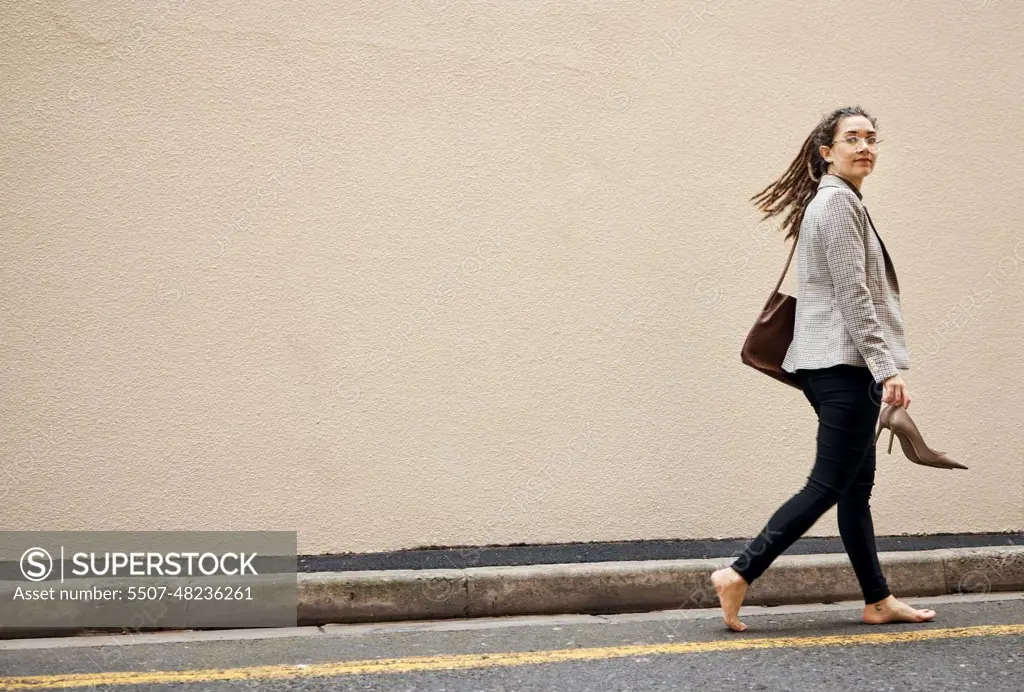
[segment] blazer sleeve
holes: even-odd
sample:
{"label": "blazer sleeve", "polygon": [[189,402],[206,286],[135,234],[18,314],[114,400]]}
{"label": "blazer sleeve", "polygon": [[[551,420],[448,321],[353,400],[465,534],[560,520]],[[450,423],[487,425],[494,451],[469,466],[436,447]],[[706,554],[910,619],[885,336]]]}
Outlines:
{"label": "blazer sleeve", "polygon": [[898,373],[898,369],[884,338],[882,327],[878,319],[866,280],[866,233],[870,230],[864,222],[851,191],[837,190],[827,201],[823,209],[821,235],[829,272],[835,290],[837,305],[850,335],[869,368],[876,383]]}

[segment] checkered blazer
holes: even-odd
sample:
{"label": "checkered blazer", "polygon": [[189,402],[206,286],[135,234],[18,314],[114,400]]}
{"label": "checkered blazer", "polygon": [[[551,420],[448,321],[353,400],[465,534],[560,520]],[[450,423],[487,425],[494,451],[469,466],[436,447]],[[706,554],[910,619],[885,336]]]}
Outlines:
{"label": "checkered blazer", "polygon": [[861,193],[838,175],[824,174],[804,214],[797,242],[797,301],[793,339],[782,364],[784,370],[824,368],[837,364],[867,365],[876,383],[909,368],[909,356],[905,338],[898,283],[892,262],[863,205]]}

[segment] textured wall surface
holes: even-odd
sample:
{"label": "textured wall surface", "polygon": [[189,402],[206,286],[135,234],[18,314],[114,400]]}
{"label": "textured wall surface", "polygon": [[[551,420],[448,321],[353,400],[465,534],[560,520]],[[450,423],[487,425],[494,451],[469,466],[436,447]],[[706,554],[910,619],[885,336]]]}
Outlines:
{"label": "textured wall surface", "polygon": [[[776,220],[762,223],[749,198],[784,172],[823,112],[858,103],[876,116],[884,145],[863,197],[899,271],[913,365],[907,374],[916,419],[929,442],[972,467],[954,473],[914,465],[881,442],[873,506],[878,534],[1024,530],[1024,308],[1024,161],[1020,152],[1024,5],[1006,0],[810,2],[531,0],[348,1],[334,5],[276,2],[34,2],[0,7],[0,228],[2,232],[0,520],[11,529],[297,529],[302,552],[386,550],[413,546],[750,536],[806,481],[813,459],[816,419],[803,396],[741,365],[737,352],[786,257]],[[834,508],[808,534],[837,535]]]}

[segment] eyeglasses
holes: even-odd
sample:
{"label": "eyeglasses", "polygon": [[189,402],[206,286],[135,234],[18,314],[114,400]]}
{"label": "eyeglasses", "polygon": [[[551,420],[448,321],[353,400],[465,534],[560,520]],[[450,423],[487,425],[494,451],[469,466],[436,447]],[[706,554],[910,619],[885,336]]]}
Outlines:
{"label": "eyeglasses", "polygon": [[882,140],[877,139],[875,136],[871,136],[864,138],[853,135],[849,135],[841,139],[833,141],[833,144],[840,141],[850,146],[855,146],[862,140],[864,140],[866,145],[869,149],[877,149]]}

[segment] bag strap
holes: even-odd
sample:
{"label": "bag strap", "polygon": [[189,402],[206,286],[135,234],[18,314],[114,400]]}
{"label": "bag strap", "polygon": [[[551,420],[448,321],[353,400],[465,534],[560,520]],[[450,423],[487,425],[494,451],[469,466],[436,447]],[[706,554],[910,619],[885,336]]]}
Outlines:
{"label": "bag strap", "polygon": [[791,263],[791,261],[797,245],[798,237],[794,239],[794,240],[788,257],[785,266],[779,279],[763,309],[766,309],[770,304],[772,300],[778,292],[781,285]]}

